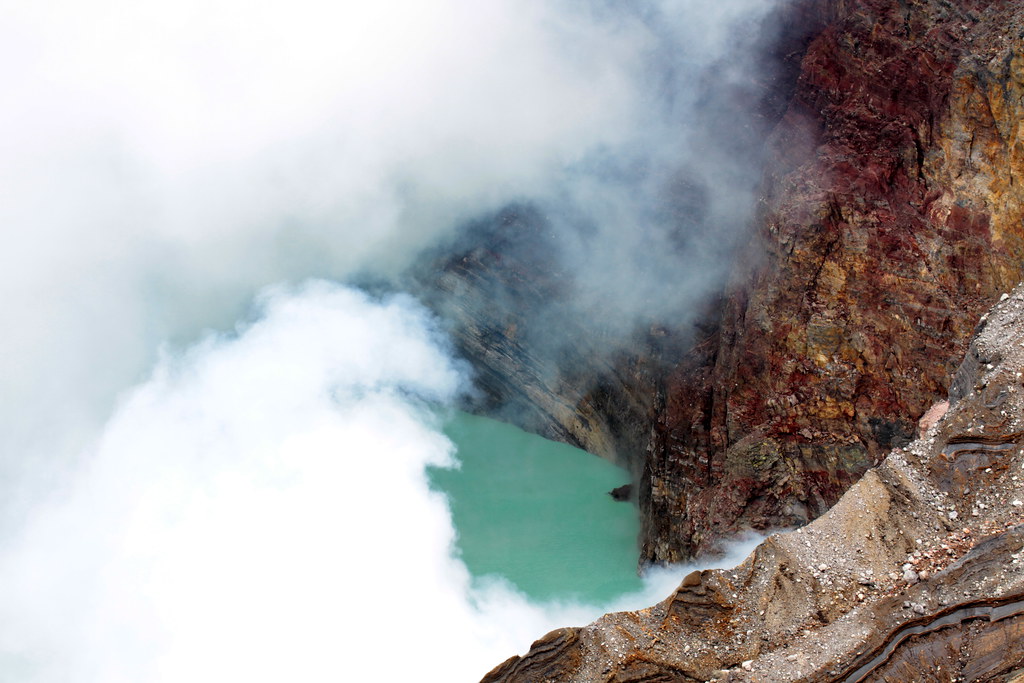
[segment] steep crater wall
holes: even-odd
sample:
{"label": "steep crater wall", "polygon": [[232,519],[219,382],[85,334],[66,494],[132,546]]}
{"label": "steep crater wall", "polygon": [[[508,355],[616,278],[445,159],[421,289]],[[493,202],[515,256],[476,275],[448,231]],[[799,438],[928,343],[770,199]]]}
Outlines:
{"label": "steep crater wall", "polygon": [[[454,256],[437,256],[412,275],[429,303],[449,320],[460,349],[476,366],[481,393],[474,408],[617,461],[635,473],[642,522],[641,563],[677,562],[714,548],[722,538],[744,529],[802,525],[826,511],[884,452],[914,439],[916,421],[947,389],[952,370],[981,312],[1022,277],[1024,197],[1020,189],[1024,11],[1010,2],[952,2],[937,0],[833,0],[788,2],[764,52],[772,67],[752,74],[745,100],[756,139],[765,140],[764,169],[752,240],[735,256],[729,281],[711,290],[702,307],[642,326],[628,339],[603,339],[557,306],[572,299],[572,282],[561,269],[543,214],[528,206],[510,207],[467,231]],[[537,340],[556,326],[571,343],[547,348]]]}
{"label": "steep crater wall", "polygon": [[660,412],[641,484],[644,561],[679,561],[710,547],[723,535],[745,527],[800,524],[824,512],[885,450],[913,439],[916,419],[945,391],[951,371],[980,313],[1021,278],[1022,194],[1013,179],[1019,177],[1020,73],[1024,14],[1011,3],[885,2],[827,2],[833,15],[803,56],[799,81],[785,115],[771,136],[759,232],[736,271],[718,326],[684,357],[667,381],[665,408]]}

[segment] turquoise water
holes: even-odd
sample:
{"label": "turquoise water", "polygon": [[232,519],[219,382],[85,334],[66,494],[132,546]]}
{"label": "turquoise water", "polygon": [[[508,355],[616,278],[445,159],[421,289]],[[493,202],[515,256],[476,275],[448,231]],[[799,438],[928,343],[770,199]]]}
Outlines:
{"label": "turquoise water", "polygon": [[642,588],[636,572],[638,521],[634,505],[613,500],[606,492],[629,481],[627,472],[607,461],[567,445],[547,440],[501,422],[466,414],[456,414],[444,430],[457,447],[460,470],[429,469],[432,486],[448,495],[458,537],[458,551],[472,574],[478,578],[497,576],[507,579],[528,596],[537,600],[577,599],[600,603]]}

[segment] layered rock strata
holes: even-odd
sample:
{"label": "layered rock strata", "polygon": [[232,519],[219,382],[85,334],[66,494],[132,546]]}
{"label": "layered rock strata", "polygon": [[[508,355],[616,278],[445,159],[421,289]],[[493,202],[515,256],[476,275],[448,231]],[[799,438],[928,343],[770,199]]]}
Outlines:
{"label": "layered rock strata", "polygon": [[757,681],[1011,681],[1024,677],[1024,288],[1019,288],[985,316],[957,374],[948,410],[920,439],[891,451],[877,467],[871,469],[824,515],[803,528],[771,536],[735,569],[693,572],[663,603],[635,612],[608,614],[587,627],[559,629],[538,640],[528,654],[505,661],[483,679],[485,683],[524,681]]}

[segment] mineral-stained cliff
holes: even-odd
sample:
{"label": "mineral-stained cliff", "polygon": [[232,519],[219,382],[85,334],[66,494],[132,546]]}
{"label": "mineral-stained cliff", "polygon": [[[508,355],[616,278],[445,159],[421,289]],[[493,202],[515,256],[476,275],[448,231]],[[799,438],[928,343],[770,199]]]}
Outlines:
{"label": "mineral-stained cliff", "polygon": [[802,682],[863,681],[1024,681],[1024,350],[1024,289],[1023,285],[985,316],[954,381],[948,411],[935,410],[922,438],[892,450],[877,467],[870,469],[827,513],[805,527],[770,537],[735,569],[694,572],[665,601],[642,611],[606,615],[587,627],[558,629],[537,641],[527,655],[513,657],[484,677],[485,682],[701,681]]}
{"label": "mineral-stained cliff", "polygon": [[804,522],[824,512],[886,449],[909,442],[917,418],[945,389],[952,359],[959,355],[980,312],[1021,276],[1024,198],[1021,185],[1024,61],[1024,9],[1011,2],[854,0],[816,3],[825,23],[802,57],[799,79],[786,112],[770,138],[759,233],[736,272],[716,327],[679,362],[668,379],[641,481],[644,561],[679,561],[711,546],[716,539],[739,528]]}
{"label": "mineral-stained cliff", "polygon": [[[946,390],[950,374],[981,312],[1024,273],[1024,96],[1024,9],[1009,0],[789,0],[765,58],[775,65],[754,77],[751,124],[765,135],[764,171],[752,240],[736,259],[731,278],[703,311],[651,323],[611,353],[600,350],[606,341],[560,314],[556,302],[570,300],[572,283],[560,268],[544,217],[528,207],[510,207],[470,232],[467,248],[418,275],[431,303],[446,314],[461,349],[477,369],[481,395],[478,407],[540,433],[575,444],[630,467],[636,479],[642,525],[640,564],[676,562],[713,549],[722,538],[747,528],[764,529],[805,523],[823,513],[889,449],[910,442],[916,420]],[[536,331],[559,326],[573,344],[543,349]]]}
{"label": "mineral-stained cliff", "polygon": [[[587,627],[557,630],[490,673],[486,681],[648,681],[1018,680],[1024,668],[1024,440],[1024,353],[1024,296],[1019,291],[988,318],[958,374],[953,374],[982,313],[1024,274],[1024,7],[1010,0],[789,0],[768,57],[775,66],[756,76],[745,101],[764,135],[763,172],[752,240],[736,257],[728,282],[694,316],[654,321],[611,353],[555,304],[572,298],[572,280],[561,271],[542,215],[512,206],[472,233],[468,248],[419,274],[428,301],[447,316],[460,348],[479,371],[480,408],[626,464],[634,473],[641,519],[640,564],[676,562],[710,550],[736,530],[803,527],[771,538],[733,571],[695,573],[667,601],[641,612],[609,615]],[[915,441],[918,419],[948,393],[953,407],[925,439]],[[548,324],[567,327],[580,343],[543,349],[534,333]]]}

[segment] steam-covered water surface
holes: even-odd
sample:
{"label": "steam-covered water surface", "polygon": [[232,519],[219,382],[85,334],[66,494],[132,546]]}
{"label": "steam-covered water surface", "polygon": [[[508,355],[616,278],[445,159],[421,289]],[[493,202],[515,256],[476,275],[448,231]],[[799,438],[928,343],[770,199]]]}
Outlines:
{"label": "steam-covered water surface", "polygon": [[[559,313],[616,318],[605,329],[631,332],[633,324],[699,300],[723,272],[720,247],[742,234],[743,200],[750,193],[750,160],[714,151],[697,83],[734,83],[750,61],[736,49],[771,4],[762,0],[649,0],[629,4],[567,0],[460,0],[368,2],[193,0],[0,1],[0,231],[0,319],[0,679],[33,682],[472,680],[552,627],[590,621],[608,606],[556,589],[476,582],[455,544],[460,502],[431,489],[425,468],[453,468],[459,459],[438,415],[451,412],[474,380],[412,293],[376,298],[343,283],[389,281],[427,249],[452,238],[459,228],[515,202],[544,211],[573,297]],[[664,597],[674,579],[653,577],[614,606],[639,606]]]}
{"label": "steam-covered water surface", "polygon": [[[448,354],[428,315],[406,296],[374,301],[359,291],[317,281],[304,286],[265,291],[252,321],[230,335],[211,335],[182,353],[166,353],[148,380],[125,395],[100,438],[66,487],[43,500],[20,534],[6,543],[0,561],[0,673],[24,681],[202,681],[472,680],[507,651],[522,648],[513,632],[544,627],[553,616],[504,590],[472,591],[466,568],[451,556],[453,534],[445,499],[428,488],[424,467],[453,465],[451,446],[432,411],[452,402],[465,385],[461,367]],[[377,675],[381,660],[387,661],[387,674]]]}
{"label": "steam-covered water surface", "polygon": [[[454,550],[455,535],[447,500],[429,486],[425,469],[456,467],[455,450],[438,417],[466,387],[465,369],[449,352],[430,315],[407,296],[373,299],[359,291],[324,282],[264,291],[251,319],[231,334],[210,335],[181,353],[165,352],[148,380],[126,393],[100,437],[66,486],[42,499],[20,533],[6,541],[0,561],[0,675],[24,682],[203,681],[472,680],[549,628],[593,620],[604,608],[590,595],[569,603],[565,583],[532,600],[503,583],[476,583]],[[645,589],[616,604],[636,607],[661,597],[679,576],[652,577]],[[532,515],[530,497],[509,497],[507,515]],[[605,553],[600,535],[590,539],[594,559]],[[523,548],[526,575],[531,557],[558,556],[549,548],[543,556]],[[575,466],[567,466],[559,476],[577,478]],[[489,471],[520,465],[507,460]],[[575,514],[565,501],[561,514]]]}
{"label": "steam-covered water surface", "polygon": [[643,587],[636,573],[638,521],[633,504],[615,501],[607,492],[629,481],[627,471],[568,445],[550,441],[495,420],[459,413],[444,428],[455,445],[459,468],[431,470],[431,479],[449,498],[460,558],[475,577],[502,577],[533,600],[565,600],[570,598],[602,605]]}

